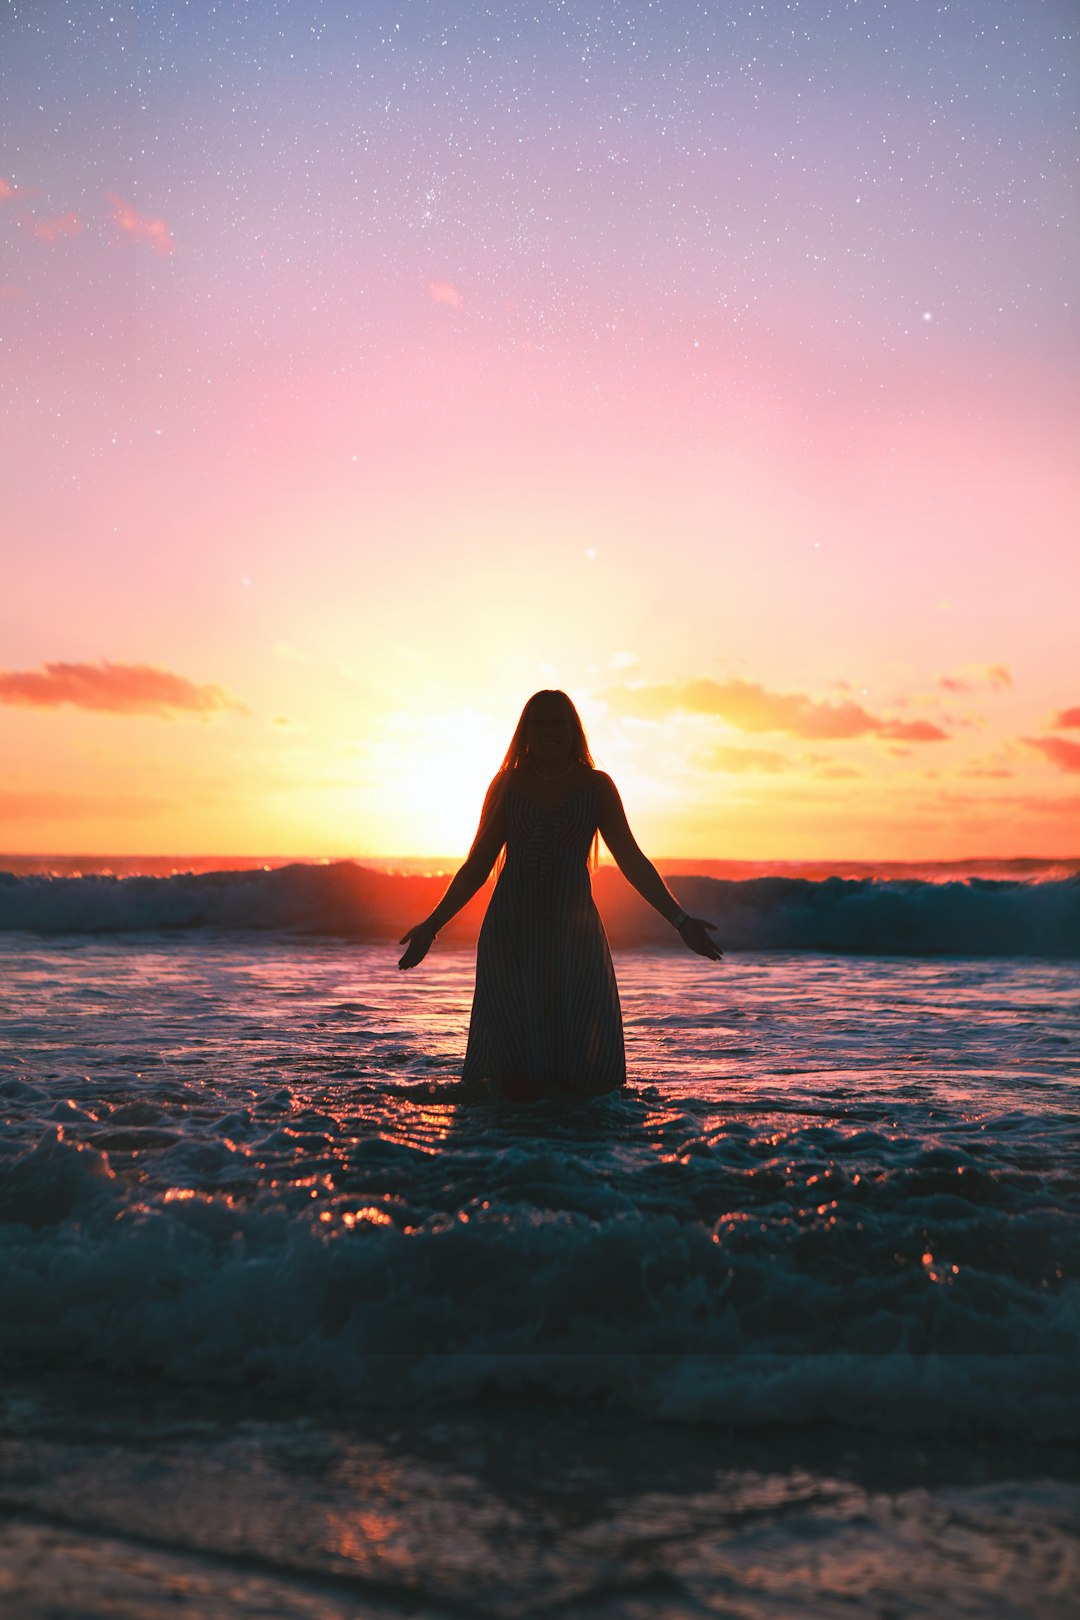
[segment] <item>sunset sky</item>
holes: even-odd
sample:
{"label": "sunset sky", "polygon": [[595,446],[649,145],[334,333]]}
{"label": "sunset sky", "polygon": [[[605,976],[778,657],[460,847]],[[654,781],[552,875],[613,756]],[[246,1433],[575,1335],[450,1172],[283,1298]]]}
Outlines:
{"label": "sunset sky", "polygon": [[463,855],[525,699],[540,686],[568,690],[650,856],[911,859],[1080,853],[1080,537],[1076,7],[1053,0],[900,0],[477,4],[477,0],[104,5],[18,2],[0,16],[0,545],[0,852]]}

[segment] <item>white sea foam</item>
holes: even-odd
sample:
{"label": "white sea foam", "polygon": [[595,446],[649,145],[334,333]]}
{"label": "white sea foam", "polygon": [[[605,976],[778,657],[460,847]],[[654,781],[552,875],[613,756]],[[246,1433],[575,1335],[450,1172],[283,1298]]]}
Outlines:
{"label": "white sea foam", "polygon": [[[358,1404],[477,1393],[487,1388],[601,1394],[655,1416],[736,1424],[793,1423],[825,1417],[863,1427],[936,1431],[979,1428],[1051,1437],[1080,1436],[1074,1357],[1080,1338],[1080,1284],[1044,1296],[1034,1278],[995,1276],[988,1235],[985,1254],[956,1284],[887,1264],[891,1249],[908,1247],[912,1223],[950,1224],[921,1200],[866,1221],[857,1264],[842,1263],[855,1226],[840,1243],[819,1242],[814,1266],[774,1212],[748,1242],[741,1221],[705,1223],[638,1208],[593,1215],[560,1211],[535,1190],[544,1171],[568,1193],[573,1163],[539,1166],[527,1154],[488,1209],[435,1210],[414,1226],[383,1219],[380,1205],[346,1225],[352,1198],[327,1193],[316,1208],[291,1208],[267,1189],[242,1204],[225,1193],[145,1197],[112,1173],[104,1153],[65,1141],[56,1127],[28,1154],[4,1166],[0,1352],[11,1366],[89,1366],[219,1385],[251,1385]],[[1017,1215],[1013,1242],[1028,1242],[1039,1222]],[[950,1253],[972,1225],[954,1217]],[[511,1197],[514,1181],[533,1196]]]}

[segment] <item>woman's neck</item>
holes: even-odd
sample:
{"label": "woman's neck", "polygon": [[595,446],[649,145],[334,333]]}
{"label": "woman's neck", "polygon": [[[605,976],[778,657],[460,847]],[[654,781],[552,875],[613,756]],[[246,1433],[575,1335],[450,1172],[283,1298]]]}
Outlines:
{"label": "woman's neck", "polygon": [[569,775],[576,761],[572,758],[561,765],[542,766],[539,762],[533,759],[527,760],[532,772],[542,780],[555,780]]}

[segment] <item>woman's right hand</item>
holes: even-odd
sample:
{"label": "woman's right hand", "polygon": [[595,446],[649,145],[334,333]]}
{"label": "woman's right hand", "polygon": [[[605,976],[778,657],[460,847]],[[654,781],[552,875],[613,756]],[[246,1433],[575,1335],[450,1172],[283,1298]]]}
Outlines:
{"label": "woman's right hand", "polygon": [[419,964],[427,954],[436,936],[436,932],[430,923],[424,922],[410,929],[400,938],[399,943],[409,942],[407,949],[398,962],[399,969],[409,969]]}

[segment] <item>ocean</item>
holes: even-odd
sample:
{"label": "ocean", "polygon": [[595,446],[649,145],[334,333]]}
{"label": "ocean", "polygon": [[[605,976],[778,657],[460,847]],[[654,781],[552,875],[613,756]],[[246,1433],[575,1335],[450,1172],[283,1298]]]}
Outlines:
{"label": "ocean", "polygon": [[1075,1616],[1080,1585],[1080,883],[1074,873],[669,875],[680,903],[720,924],[721,964],[694,956],[606,870],[594,879],[620,983],[630,1081],[624,1093],[576,1106],[466,1100],[459,1089],[483,896],[449,927],[417,970],[398,972],[398,938],[440,895],[450,874],[297,863],[184,873],[27,869],[0,872],[0,1361],[3,1365],[1,1614],[364,1616],[1033,1616]]}

